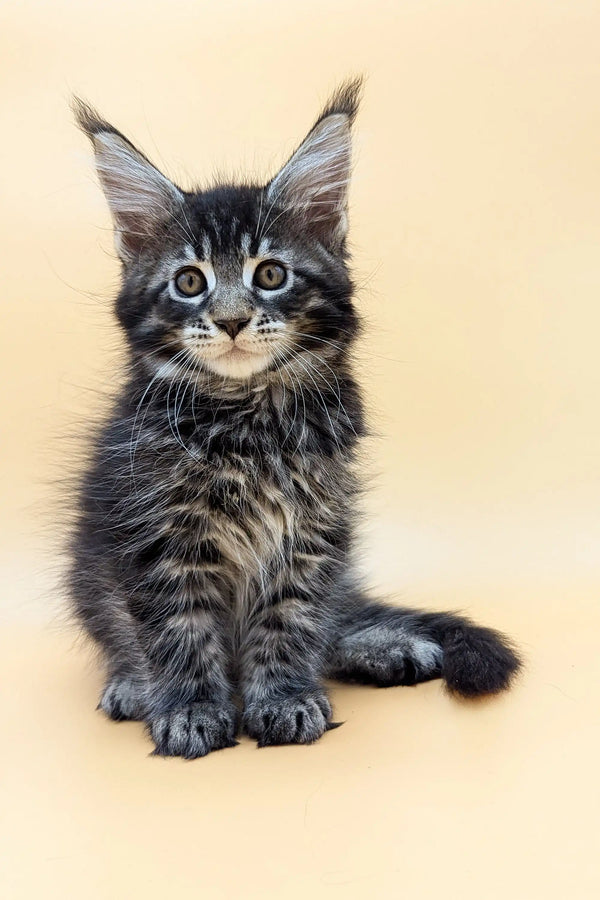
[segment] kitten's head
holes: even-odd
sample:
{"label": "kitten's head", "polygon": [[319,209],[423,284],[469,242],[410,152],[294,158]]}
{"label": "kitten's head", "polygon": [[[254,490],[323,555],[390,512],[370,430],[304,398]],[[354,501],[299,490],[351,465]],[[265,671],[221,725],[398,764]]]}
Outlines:
{"label": "kitten's head", "polygon": [[357,318],[351,302],[352,287],[347,267],[347,193],[351,162],[351,128],[358,106],[360,80],[348,82],[336,92],[300,146],[285,165],[266,185],[218,185],[208,190],[184,192],[167,178],[122,134],[79,99],[73,104],[79,125],[92,141],[99,177],[113,216],[117,251],[123,266],[123,285],[117,303],[117,313],[136,356],[159,375],[172,376],[174,371],[207,372],[239,381],[273,369],[294,365],[295,373],[310,372],[314,362],[343,354],[357,332]]}

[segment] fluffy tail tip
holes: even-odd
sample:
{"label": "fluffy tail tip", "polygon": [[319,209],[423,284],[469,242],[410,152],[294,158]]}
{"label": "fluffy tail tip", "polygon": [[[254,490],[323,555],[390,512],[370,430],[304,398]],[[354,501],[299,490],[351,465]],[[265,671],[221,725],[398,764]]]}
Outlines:
{"label": "fluffy tail tip", "polygon": [[443,651],[442,675],[450,692],[469,698],[497,693],[509,688],[522,666],[522,661],[516,649],[506,636],[492,629],[466,623],[449,630],[444,639]]}

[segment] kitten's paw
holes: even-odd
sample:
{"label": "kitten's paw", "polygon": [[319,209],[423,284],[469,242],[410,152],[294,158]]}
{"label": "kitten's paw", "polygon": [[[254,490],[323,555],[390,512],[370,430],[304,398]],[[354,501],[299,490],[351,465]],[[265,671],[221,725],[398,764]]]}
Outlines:
{"label": "kitten's paw", "polygon": [[103,710],[110,718],[116,721],[129,720],[140,720],[144,718],[146,706],[146,692],[145,687],[140,681],[128,676],[113,676],[106,685],[100,700],[98,708]]}
{"label": "kitten's paw", "polygon": [[235,738],[237,731],[237,711],[233,704],[224,702],[193,702],[188,705],[157,716],[148,723],[151,735],[156,745],[155,754],[163,756],[180,756],[186,759],[192,759],[204,756],[213,751],[237,745]]}
{"label": "kitten's paw", "polygon": [[341,640],[337,650],[331,672],[331,676],[340,680],[351,681],[385,687],[404,685],[412,685],[440,677],[442,660],[442,647],[437,643],[422,637],[411,637],[395,634],[390,635],[382,629],[373,628]]}
{"label": "kitten's paw", "polygon": [[322,691],[316,691],[312,693],[280,699],[274,699],[250,704],[245,711],[243,721],[244,729],[249,736],[255,739],[260,747],[293,743],[313,743],[329,728],[335,727],[331,722],[332,710],[328,699]]}

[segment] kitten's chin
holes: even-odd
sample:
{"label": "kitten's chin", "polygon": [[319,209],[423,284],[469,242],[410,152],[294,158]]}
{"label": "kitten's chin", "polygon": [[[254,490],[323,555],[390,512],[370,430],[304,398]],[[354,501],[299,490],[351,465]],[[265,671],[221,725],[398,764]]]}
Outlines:
{"label": "kitten's chin", "polygon": [[271,360],[269,355],[261,353],[256,353],[243,350],[236,347],[218,357],[210,358],[203,358],[203,363],[205,367],[216,374],[226,377],[240,379],[246,379],[266,369]]}

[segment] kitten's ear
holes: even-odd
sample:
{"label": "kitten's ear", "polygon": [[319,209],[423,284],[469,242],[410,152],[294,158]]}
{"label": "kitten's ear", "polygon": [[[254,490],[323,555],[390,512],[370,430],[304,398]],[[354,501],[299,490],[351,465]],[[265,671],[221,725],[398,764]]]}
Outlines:
{"label": "kitten's ear", "polygon": [[286,164],[267,186],[267,198],[270,202],[291,210],[301,218],[304,228],[332,251],[342,250],[347,231],[347,202],[351,163],[351,127],[358,109],[362,84],[362,79],[356,78],[342,85],[333,96],[307,136]]}
{"label": "kitten's ear", "polygon": [[124,263],[130,262],[151,239],[160,235],[162,228],[181,208],[183,196],[180,190],[168,179],[121,133],[98,115],[94,109],[78,98],[74,98],[72,106],[78,125],[90,139],[93,145],[98,176],[108,202],[115,226],[115,243],[118,254]]}

